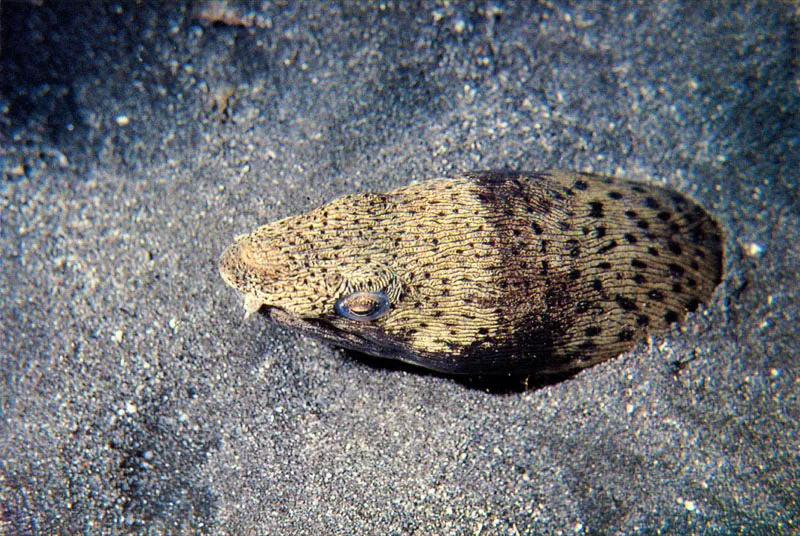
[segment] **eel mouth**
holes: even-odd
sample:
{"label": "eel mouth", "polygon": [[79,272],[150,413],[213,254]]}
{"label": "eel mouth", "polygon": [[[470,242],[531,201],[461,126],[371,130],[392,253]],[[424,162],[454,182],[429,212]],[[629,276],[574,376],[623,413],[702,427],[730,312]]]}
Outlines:
{"label": "eel mouth", "polygon": [[[361,331],[359,332],[349,330],[323,318],[304,318],[279,308],[261,303],[257,312],[271,322],[281,326],[285,326],[330,344],[373,357],[388,359],[392,361],[400,361],[409,365],[449,375],[461,375],[467,373],[461,370],[457,361],[442,358],[432,361],[430,357],[418,355],[402,341],[393,340],[380,332],[368,333],[363,331],[363,323],[345,319],[336,319],[337,322],[341,322],[346,326],[353,322],[353,328]],[[507,376],[509,371],[499,371],[497,375]]]}
{"label": "eel mouth", "polygon": [[351,323],[362,332],[350,331],[325,319],[310,319],[301,317],[277,307],[262,304],[257,311],[261,315],[276,324],[290,327],[304,333],[323,340],[333,345],[369,355],[393,359],[398,359],[408,362],[415,362],[404,345],[389,341],[385,335],[376,333],[374,337],[367,333],[363,332],[363,323],[344,319],[339,320],[346,325]]}

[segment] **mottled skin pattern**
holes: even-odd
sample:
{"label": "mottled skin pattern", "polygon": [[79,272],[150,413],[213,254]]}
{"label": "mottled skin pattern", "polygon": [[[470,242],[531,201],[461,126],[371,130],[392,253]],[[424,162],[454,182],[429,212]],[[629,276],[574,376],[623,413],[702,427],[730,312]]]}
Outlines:
{"label": "mottled skin pattern", "polygon": [[[248,312],[259,311],[277,323],[295,327],[348,348],[454,374],[528,374],[562,372],[589,366],[626,352],[641,337],[680,320],[710,298],[721,278],[722,246],[720,229],[701,207],[680,194],[651,185],[583,173],[552,171],[539,173],[481,172],[415,183],[389,193],[346,195],[309,213],[280,220],[238,238],[221,257],[220,270],[225,281],[244,295]],[[391,302],[389,313],[369,323],[340,317],[333,308],[336,300],[354,291],[385,291]]]}

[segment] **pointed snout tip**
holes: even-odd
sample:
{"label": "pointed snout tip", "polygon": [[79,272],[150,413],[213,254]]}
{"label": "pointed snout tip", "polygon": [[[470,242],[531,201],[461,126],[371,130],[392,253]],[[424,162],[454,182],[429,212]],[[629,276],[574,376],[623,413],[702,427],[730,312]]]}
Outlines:
{"label": "pointed snout tip", "polygon": [[253,281],[255,265],[253,261],[253,255],[251,246],[248,242],[237,237],[237,239],[223,251],[219,258],[218,265],[218,269],[221,276],[228,285],[243,293],[247,291],[248,282]]}
{"label": "pointed snout tip", "polygon": [[240,262],[241,256],[236,242],[225,249],[221,255],[218,262],[218,269],[221,276],[230,286],[234,286],[236,267]]}

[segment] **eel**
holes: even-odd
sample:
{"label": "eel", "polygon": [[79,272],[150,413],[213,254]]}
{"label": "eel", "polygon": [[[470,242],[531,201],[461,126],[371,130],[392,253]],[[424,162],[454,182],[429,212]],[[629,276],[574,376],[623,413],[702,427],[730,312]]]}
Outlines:
{"label": "eel", "polygon": [[717,223],[700,205],[677,192],[653,185],[593,174],[565,171],[524,172],[484,171],[413,183],[388,193],[348,194],[305,214],[279,220],[240,237],[222,254],[218,268],[225,282],[243,295],[245,310],[361,353],[403,361],[449,375],[533,375],[576,371],[622,354],[647,334],[667,328],[708,302],[722,277],[723,235]]}

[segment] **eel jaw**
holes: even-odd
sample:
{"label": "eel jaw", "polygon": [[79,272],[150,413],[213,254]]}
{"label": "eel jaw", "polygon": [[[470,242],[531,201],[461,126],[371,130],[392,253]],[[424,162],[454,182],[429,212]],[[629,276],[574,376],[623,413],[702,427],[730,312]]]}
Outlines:
{"label": "eel jaw", "polygon": [[259,311],[264,304],[264,302],[254,294],[245,294],[243,304],[245,311],[245,315],[244,317],[246,321],[250,317],[255,313]]}
{"label": "eel jaw", "polygon": [[[365,332],[360,333],[356,330],[351,331],[338,326],[324,319],[313,319],[301,317],[277,307],[264,305],[259,309],[259,313],[272,322],[279,325],[292,328],[300,332],[325,341],[335,346],[346,348],[364,354],[387,358],[399,359],[413,363],[413,359],[408,359],[408,351],[401,345],[391,344],[382,339],[376,339]],[[352,322],[360,328],[361,324],[356,321],[343,321]]]}

